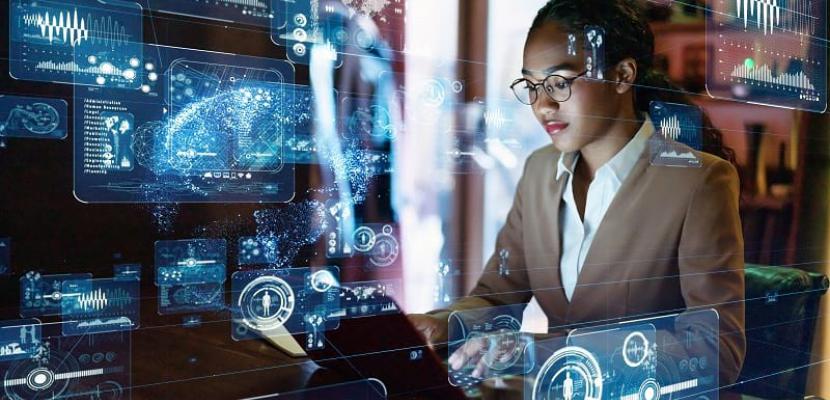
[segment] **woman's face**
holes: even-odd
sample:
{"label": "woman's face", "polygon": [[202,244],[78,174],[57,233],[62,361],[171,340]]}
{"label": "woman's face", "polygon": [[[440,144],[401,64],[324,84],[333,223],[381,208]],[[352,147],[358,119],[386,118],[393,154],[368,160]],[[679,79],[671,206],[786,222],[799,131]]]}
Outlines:
{"label": "woman's face", "polygon": [[[559,103],[552,100],[540,86],[537,99],[532,106],[533,112],[548,134],[557,150],[564,152],[577,151],[606,135],[620,113],[622,101],[631,101],[630,97],[623,96],[615,88],[614,80],[616,75],[613,71],[607,71],[605,81],[584,77],[574,80],[571,86],[571,96],[567,101]],[[558,74],[568,78],[576,76],[586,71],[585,54],[581,42],[577,41],[575,55],[568,52],[568,33],[555,22],[549,22],[533,31],[528,38],[524,50],[523,77],[534,83],[540,83],[551,74]]]}

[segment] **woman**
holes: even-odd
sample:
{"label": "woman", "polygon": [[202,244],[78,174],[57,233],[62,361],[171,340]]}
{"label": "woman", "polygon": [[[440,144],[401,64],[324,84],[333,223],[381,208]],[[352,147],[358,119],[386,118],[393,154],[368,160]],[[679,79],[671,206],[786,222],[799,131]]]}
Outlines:
{"label": "woman", "polygon": [[[653,69],[654,37],[634,0],[552,0],[540,10],[530,29],[524,49],[522,77],[511,85],[519,100],[529,105],[553,142],[529,156],[506,222],[498,235],[496,248],[473,292],[447,309],[410,317],[431,342],[446,341],[448,313],[455,310],[525,303],[534,295],[547,316],[551,330],[576,324],[596,323],[684,310],[715,308],[720,316],[720,385],[736,381],[745,353],[744,318],[743,241],[738,210],[739,182],[730,150],[723,147],[718,131],[705,128],[702,152],[693,152],[701,162],[701,168],[674,168],[650,164],[648,142],[655,129],[646,114],[650,100],[683,100]],[[587,25],[604,28],[606,45],[603,79],[590,78],[584,55],[574,49],[572,36],[581,37]],[[453,354],[449,365],[457,369],[467,361],[463,354]]]}

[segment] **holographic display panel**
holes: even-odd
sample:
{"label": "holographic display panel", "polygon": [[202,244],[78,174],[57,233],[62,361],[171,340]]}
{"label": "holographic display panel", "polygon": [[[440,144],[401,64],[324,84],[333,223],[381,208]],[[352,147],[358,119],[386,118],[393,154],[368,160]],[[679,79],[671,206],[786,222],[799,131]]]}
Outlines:
{"label": "holographic display panel", "polygon": [[579,328],[571,331],[566,340],[559,338],[539,341],[536,347],[539,367],[531,370],[532,379],[526,380],[525,399],[616,399],[629,400],[667,398],[697,398],[718,399],[718,367],[719,357],[718,318],[715,310],[703,310],[588,328]]}
{"label": "holographic display panel", "polygon": [[650,102],[650,117],[657,130],[649,140],[650,160],[652,165],[683,167],[702,167],[700,159],[690,150],[702,150],[702,112],[697,106],[660,102]]}
{"label": "holographic display panel", "polygon": [[352,257],[358,255],[367,256],[370,266],[382,268],[394,266],[400,253],[400,246],[395,227],[390,224],[366,224],[359,226],[350,234],[343,229],[342,216],[337,214],[338,210],[329,208],[336,223],[329,224],[330,228],[326,234],[327,257],[334,258]]}
{"label": "holographic display panel", "polygon": [[119,331],[135,329],[140,323],[140,289],[139,280],[117,280],[113,278],[93,279],[63,280],[62,285],[62,333],[67,336]]}
{"label": "holographic display panel", "polygon": [[173,202],[283,202],[294,196],[294,164],[285,162],[283,146],[293,137],[293,114],[283,106],[293,104],[292,68],[287,62],[277,60],[149,45],[144,48],[146,61],[142,69],[143,80],[140,90],[128,91],[109,88],[75,87],[75,195],[82,202],[168,203]]}
{"label": "holographic display panel", "polygon": [[[314,1],[274,0],[275,17],[271,26],[272,41],[276,44],[285,47],[289,60],[301,64],[308,64],[310,48],[316,43],[327,46],[337,66],[343,61],[338,53],[376,53],[382,49],[392,48],[397,51],[404,51],[404,34],[398,30],[404,26],[405,10],[405,0],[334,0]],[[378,30],[364,30],[361,23],[348,24],[347,19],[367,17],[374,21]]]}
{"label": "holographic display panel", "polygon": [[1,95],[0,100],[0,136],[24,138],[53,139],[64,139],[67,135],[67,102],[61,99],[38,98],[6,95]]}
{"label": "holographic display panel", "polygon": [[16,79],[138,89],[140,83],[140,68],[142,64],[142,49],[143,33],[142,8],[136,3],[117,0],[13,0],[9,3],[10,13],[10,73]]}
{"label": "holographic display panel", "polygon": [[340,319],[330,317],[332,313],[339,309],[339,270],[335,267],[326,267],[321,269],[296,268],[250,271],[237,271],[232,276],[232,336],[234,340],[253,339],[280,333],[306,333],[311,343],[305,348],[311,350],[324,346],[323,332],[337,328]]}
{"label": "holographic display panel", "polygon": [[[174,132],[168,143],[171,166],[182,174],[190,176],[201,176],[207,172],[228,171],[236,175],[254,172],[278,173],[283,163],[282,149],[286,128],[291,126],[285,119],[275,118],[275,111],[286,103],[286,92],[291,93],[281,83],[281,74],[275,70],[236,67],[229,65],[177,60],[171,65],[168,92],[173,115],[205,116],[208,121],[198,118],[176,118],[168,129]],[[240,108],[222,118],[215,118],[218,108],[236,106]],[[216,138],[216,131],[236,133],[222,138]],[[216,99],[209,102],[204,99]]]}
{"label": "holographic display panel", "polygon": [[36,319],[27,319],[23,320],[0,321],[0,362],[24,359],[35,355],[40,346],[42,338],[42,334],[40,321]]}
{"label": "holographic display panel", "polygon": [[131,381],[130,375],[131,357],[131,340],[129,332],[112,333],[64,337],[58,336],[44,337],[37,351],[31,357],[10,361],[0,361],[0,370],[5,371],[3,375],[3,387],[4,397],[13,400],[78,398],[109,399],[130,399]]}
{"label": "holographic display panel", "polygon": [[271,21],[275,16],[272,7],[272,0],[212,0],[208,1],[200,0],[146,0],[149,9],[162,12],[200,18],[210,19],[222,22],[233,22],[242,24],[262,26],[267,27],[271,25]]}
{"label": "holographic display panel", "polygon": [[343,7],[334,1],[314,1],[274,0],[275,9],[280,8],[283,16],[272,20],[272,40],[275,44],[286,47],[287,58],[294,63],[308,65],[310,61],[311,46],[322,45],[326,47],[328,55],[337,66],[342,63],[341,55],[346,35],[343,25],[344,14],[337,13]]}
{"label": "holographic display panel", "polygon": [[63,281],[92,279],[92,275],[88,273],[72,274],[42,275],[38,272],[30,271],[23,275],[20,279],[20,316],[26,318],[40,316],[56,316],[61,314],[63,293],[62,285]]}
{"label": "holographic display panel", "polygon": [[141,264],[135,264],[132,263],[128,264],[120,264],[114,265],[113,270],[113,275],[115,280],[140,280],[142,267]]}
{"label": "holographic display panel", "polygon": [[398,279],[390,279],[386,280],[379,280],[341,283],[339,294],[339,310],[329,315],[338,318],[355,318],[389,314],[396,314],[401,312],[394,300],[396,296],[402,295],[402,281]]}
{"label": "holographic display panel", "polygon": [[827,106],[827,2],[806,0],[716,0],[710,3],[712,10],[706,14],[707,41],[711,48],[707,68],[707,88],[711,96],[716,97],[818,112],[823,112]]}
{"label": "holographic display panel", "polygon": [[[452,313],[449,318],[448,341],[451,367],[456,357],[463,353],[473,354],[464,361],[462,366],[453,370],[449,377],[450,383],[456,386],[468,386],[477,380],[510,375],[520,375],[526,373],[535,366],[533,335],[520,332],[522,314],[525,304],[459,311]],[[477,377],[472,374],[477,370],[482,372]]]}
{"label": "holographic display panel", "polygon": [[155,283],[159,290],[159,298],[158,311],[160,315],[221,310],[225,307],[224,300],[224,284],[226,280],[227,245],[224,239],[191,239],[189,240],[159,241],[155,243],[155,262],[156,266]]}

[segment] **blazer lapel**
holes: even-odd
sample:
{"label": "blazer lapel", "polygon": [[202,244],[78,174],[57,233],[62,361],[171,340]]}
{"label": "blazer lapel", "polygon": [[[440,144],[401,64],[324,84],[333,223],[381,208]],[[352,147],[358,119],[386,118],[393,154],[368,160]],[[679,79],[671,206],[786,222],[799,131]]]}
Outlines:
{"label": "blazer lapel", "polygon": [[567,175],[563,175],[560,179],[556,179],[556,166],[554,165],[554,172],[551,176],[550,186],[544,190],[539,210],[539,219],[532,224],[541,224],[542,230],[541,238],[550,238],[549,245],[544,254],[532,268],[530,275],[535,297],[548,316],[549,322],[549,327],[564,325],[567,305],[567,301],[561,281],[560,270],[561,246],[559,212],[562,202],[562,197],[567,181]]}
{"label": "blazer lapel", "polygon": [[[624,296],[628,294],[624,281],[613,287],[603,284],[607,279],[609,268],[613,267],[606,253],[604,243],[613,240],[623,234],[631,234],[632,225],[625,222],[628,212],[625,208],[630,205],[630,198],[635,195],[635,191],[639,188],[637,184],[649,166],[649,151],[648,146],[643,152],[629,175],[622,184],[608,208],[600,224],[586,256],[582,269],[578,277],[576,287],[570,303],[568,305],[565,320],[569,323],[581,321],[589,311],[591,305],[597,306],[600,301],[604,303],[606,313],[614,315],[612,308],[625,306]],[[602,296],[597,296],[598,292],[609,297],[604,302]],[[619,289],[625,289],[627,293],[621,293]]]}

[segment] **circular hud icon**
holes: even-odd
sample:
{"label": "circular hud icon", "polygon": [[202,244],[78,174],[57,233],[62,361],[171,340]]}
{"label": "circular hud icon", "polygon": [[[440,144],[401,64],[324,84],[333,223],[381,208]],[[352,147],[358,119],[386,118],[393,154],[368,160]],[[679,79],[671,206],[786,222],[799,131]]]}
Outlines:
{"label": "circular hud icon", "polygon": [[[77,360],[72,356],[50,349],[50,358],[34,358],[22,360],[8,369],[4,375],[4,382],[5,398],[17,400],[44,399],[63,398],[79,378],[84,376],[85,371],[81,371]],[[61,360],[56,363],[50,362],[50,360]]]}
{"label": "circular hud icon", "polygon": [[547,360],[540,370],[533,388],[532,400],[549,400],[560,399],[583,400],[598,400],[602,398],[603,383],[601,370],[595,357],[581,347],[569,346],[557,351]]}
{"label": "circular hud icon", "polygon": [[279,277],[273,276],[262,276],[253,280],[245,286],[240,295],[237,305],[241,312],[244,324],[251,329],[258,331],[267,331],[279,328],[291,317],[296,303],[295,293],[289,284]]}

